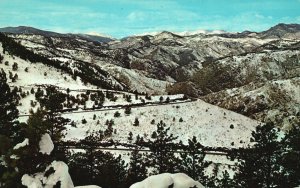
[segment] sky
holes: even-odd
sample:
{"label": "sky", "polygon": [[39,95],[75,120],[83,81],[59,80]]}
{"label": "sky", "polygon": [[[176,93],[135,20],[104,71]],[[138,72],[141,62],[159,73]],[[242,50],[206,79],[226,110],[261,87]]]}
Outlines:
{"label": "sky", "polygon": [[167,30],[168,31],[177,32],[203,30],[223,30],[231,32],[240,32],[245,30],[258,31],[263,31],[279,23],[296,23],[300,24],[300,0],[0,0],[0,27],[15,26],[31,26],[41,29],[64,33],[98,33],[120,38],[131,35],[141,34]]}

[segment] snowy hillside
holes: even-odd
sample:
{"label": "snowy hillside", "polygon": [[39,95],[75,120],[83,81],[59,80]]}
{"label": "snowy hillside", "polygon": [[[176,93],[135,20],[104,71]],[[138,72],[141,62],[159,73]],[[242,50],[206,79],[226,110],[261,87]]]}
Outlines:
{"label": "snowy hillside", "polygon": [[[58,59],[64,61],[80,61],[98,66],[109,73],[119,81],[125,84],[132,90],[145,91],[155,93],[163,93],[166,89],[165,85],[178,81],[182,81],[189,80],[193,74],[200,70],[203,64],[208,63],[212,60],[229,56],[242,54],[252,52],[259,52],[267,49],[268,45],[272,45],[273,43],[281,40],[270,38],[262,38],[258,35],[254,33],[221,34],[197,34],[185,36],[181,36],[170,32],[165,31],[155,35],[135,36],[130,37],[108,43],[93,43],[87,40],[56,36],[41,35],[40,33],[30,35],[19,33],[10,34],[9,36],[36,53],[44,55],[52,59]],[[289,41],[285,40],[287,44],[294,43],[297,41]]]}
{"label": "snowy hillside", "polygon": [[[7,52],[3,54],[3,48],[1,42],[0,44],[1,57],[3,55],[3,62],[0,66],[2,67],[8,76],[10,71],[11,72],[18,75],[18,79],[14,82],[9,80],[10,85],[13,86],[21,87],[27,90],[31,90],[31,87],[42,85],[54,85],[58,87],[65,88],[76,89],[80,88],[85,89],[89,88],[91,89],[96,87],[89,84],[85,84],[81,81],[81,77],[75,80],[69,75],[64,72],[52,67],[47,66],[42,63],[32,63],[29,61],[27,61],[13,55],[8,54]],[[14,71],[12,67],[13,63],[17,63],[18,68]],[[5,65],[5,62],[8,62],[8,65]]]}
{"label": "snowy hillside", "polygon": [[[109,111],[93,111],[65,114],[64,117],[69,118],[76,123],[77,128],[69,126],[67,133],[67,139],[71,140],[75,139],[79,140],[85,138],[90,132],[102,130],[103,131],[108,127],[104,125],[106,120],[114,120],[115,124],[113,128],[117,130],[110,139],[127,142],[128,133],[132,132],[135,138],[136,135],[145,136],[145,139],[150,139],[152,133],[156,128],[156,124],[162,121],[171,127],[171,131],[181,139],[184,143],[193,136],[199,137],[202,144],[206,146],[217,147],[238,147],[247,145],[249,140],[250,133],[259,123],[243,116],[206,103],[200,100],[192,102],[188,101],[183,103],[173,104],[172,103],[160,106],[144,106],[133,108],[130,115],[124,115],[124,109],[117,110],[109,109]],[[94,90],[98,88],[90,84],[84,84],[79,77],[76,82],[71,76],[58,71],[54,68],[46,66],[41,63],[32,63],[6,53],[2,54],[4,62],[9,62],[9,66],[4,63],[0,64],[3,69],[8,73],[18,74],[18,78],[15,82],[10,81],[9,85],[20,87],[25,91],[30,91],[33,87],[36,91],[37,86],[53,85],[65,90],[68,88],[71,90],[83,90],[85,89]],[[132,102],[127,102],[121,94],[115,96],[119,98],[114,102],[108,100],[104,101],[103,106],[109,106],[128,105],[136,103],[142,103],[141,98],[146,102],[159,102],[160,96],[153,96],[151,100],[147,100],[144,96],[140,96],[138,100],[135,99],[135,95],[131,94]],[[33,94],[30,94],[21,100],[22,105],[19,108],[22,115],[28,114],[30,107],[30,103],[36,99]],[[162,96],[165,101],[167,97],[171,100],[182,97],[184,95],[176,95],[174,96]],[[86,101],[85,108],[92,108],[94,101]],[[140,125],[136,127],[133,125],[135,118],[139,119]],[[13,70],[12,65],[15,61],[18,65],[18,70]],[[75,96],[84,92],[73,91],[69,94]],[[113,117],[116,111],[121,113],[120,117]],[[86,124],[81,124],[82,118],[87,120]],[[94,114],[98,117],[93,120]],[[183,122],[178,122],[181,117]],[[136,87],[141,86],[137,82]],[[235,128],[229,128],[232,124]],[[150,124],[153,119],[155,123]],[[79,110],[85,107],[80,106]],[[25,71],[26,67],[29,70]]]}
{"label": "snowy hillside", "polygon": [[[30,125],[28,129],[35,126],[31,121],[31,117],[46,123],[43,128],[20,133],[30,135],[12,147],[18,154],[23,148],[35,150],[32,139],[38,143],[38,154],[48,155],[64,149],[62,160],[70,159],[68,163],[56,162],[44,167],[55,174],[56,169],[61,169],[70,186],[83,184],[75,178],[74,185],[69,176],[78,176],[96,173],[100,173],[102,166],[106,168],[108,174],[117,172],[122,174],[113,178],[121,179],[123,171],[131,168],[138,156],[145,161],[148,153],[153,154],[152,165],[148,160],[144,172],[144,176],[155,172],[155,161],[165,154],[157,153],[152,149],[164,147],[166,153],[178,157],[173,163],[187,162],[187,166],[179,167],[182,171],[189,167],[190,156],[185,158],[183,154],[193,154],[193,169],[195,165],[194,159],[196,154],[200,157],[198,164],[207,163],[205,169],[198,167],[206,178],[205,185],[209,185],[211,176],[217,181],[223,178],[232,178],[238,171],[234,168],[241,164],[236,152],[250,151],[249,156],[252,148],[262,140],[250,141],[267,135],[277,150],[267,156],[279,153],[283,155],[291,150],[289,144],[294,140],[287,142],[284,149],[280,140],[296,125],[300,124],[300,46],[299,29],[297,24],[280,24],[262,32],[248,32],[236,33],[216,32],[174,33],[165,31],[152,35],[132,36],[118,40],[77,34],[62,34],[28,28],[11,28],[4,34],[0,33],[0,67],[6,74],[8,84],[15,95],[19,116],[14,117],[22,123]],[[49,186],[57,185],[59,181],[51,181],[52,176],[45,172],[24,176],[23,184],[31,187],[35,185],[42,186],[42,181],[49,181]],[[153,144],[157,137],[159,126],[164,124],[173,138],[170,143],[160,141],[158,146]],[[149,183],[149,179],[139,177],[141,181],[131,187],[138,187]],[[24,155],[8,155],[9,159],[17,160]],[[174,175],[167,174],[168,181],[175,183]],[[55,136],[54,125],[63,125]],[[36,139],[33,131],[41,131],[41,138]],[[265,153],[258,153],[255,160],[265,157]],[[260,136],[253,137],[255,129]],[[51,141],[51,145],[45,144],[45,140]],[[45,110],[39,114],[39,107]],[[264,150],[259,144],[258,151]],[[196,151],[187,150],[187,146],[191,148]],[[77,167],[85,172],[76,171]],[[40,120],[36,114],[43,116]],[[267,128],[258,126],[266,124]],[[230,160],[228,156],[237,158]],[[194,171],[188,171],[195,176]],[[96,181],[96,176],[90,178]],[[276,127],[269,127],[272,123]],[[67,174],[68,166],[71,170]]]}
{"label": "snowy hillside", "polygon": [[[127,115],[124,113],[124,109],[107,111],[91,112],[76,114],[65,114],[64,117],[74,120],[76,124],[76,128],[68,126],[66,140],[76,140],[83,139],[94,131],[98,132],[100,130],[105,131],[108,126],[104,124],[106,120],[113,120],[114,122],[113,129],[117,131],[111,137],[107,138],[124,143],[128,142],[129,133],[133,132],[134,138],[138,135],[143,136],[145,140],[151,139],[152,132],[156,130],[156,124],[162,121],[171,128],[170,131],[182,141],[186,144],[187,140],[196,135],[202,145],[212,147],[224,147],[229,148],[234,147],[242,147],[247,145],[252,132],[259,123],[244,116],[220,108],[206,103],[201,100],[179,104],[169,104],[161,106],[149,106],[134,108],[131,109],[131,114]],[[139,126],[133,126],[136,117],[139,121]],[[120,117],[113,117],[116,111],[121,113]],[[88,123],[82,124],[82,119],[85,119]],[[183,122],[180,122],[180,118],[182,118]],[[93,119],[95,113],[96,119]]]}
{"label": "snowy hillside", "polygon": [[269,81],[265,84],[250,84],[239,88],[235,88],[229,89],[215,93],[210,94],[202,98],[205,101],[242,114],[263,122],[275,122],[279,126],[285,129],[289,129],[293,125],[299,123],[300,118],[299,114],[300,110],[300,98],[299,94],[300,88],[300,81],[299,77],[295,77],[297,78],[290,79]]}

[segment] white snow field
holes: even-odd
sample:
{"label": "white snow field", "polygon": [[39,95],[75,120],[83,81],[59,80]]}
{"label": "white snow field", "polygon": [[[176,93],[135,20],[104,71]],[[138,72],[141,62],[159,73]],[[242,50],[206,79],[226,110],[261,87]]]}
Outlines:
{"label": "white snow field", "polygon": [[[249,144],[251,133],[260,122],[251,119],[244,116],[207,103],[201,100],[191,102],[158,106],[148,106],[136,108],[131,108],[131,115],[125,115],[124,109],[120,109],[107,111],[84,112],[80,113],[63,114],[63,117],[72,119],[76,124],[76,128],[69,125],[67,127],[67,133],[65,140],[70,140],[77,141],[84,138],[93,132],[106,129],[105,121],[113,119],[114,123],[113,128],[117,130],[111,137],[107,138],[122,142],[128,142],[128,136],[131,131],[134,139],[138,135],[143,136],[145,140],[150,139],[152,132],[156,130],[158,122],[163,121],[168,126],[170,127],[170,133],[171,133],[178,137],[178,141],[181,140],[185,143],[194,136],[196,136],[198,141],[204,146],[217,147],[225,147],[230,148],[243,147]],[[139,121],[139,126],[133,126],[136,117]],[[121,113],[121,117],[113,117],[116,111]],[[82,124],[82,119],[86,119],[87,123]],[[155,120],[155,124],[151,124],[151,120]],[[97,119],[93,120],[94,114],[95,114]],[[178,120],[182,118],[182,123]],[[100,124],[97,123],[99,119]]]}

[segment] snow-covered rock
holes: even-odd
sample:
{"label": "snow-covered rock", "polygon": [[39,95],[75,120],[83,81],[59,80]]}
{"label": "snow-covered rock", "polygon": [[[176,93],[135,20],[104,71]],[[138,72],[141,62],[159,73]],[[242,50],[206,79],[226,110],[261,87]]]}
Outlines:
{"label": "snow-covered rock", "polygon": [[42,135],[41,139],[39,143],[40,150],[38,151],[41,153],[50,155],[50,154],[54,148],[54,145],[49,134],[47,132],[46,134]]}
{"label": "snow-covered rock", "polygon": [[173,188],[188,188],[196,186],[198,188],[204,188],[204,186],[200,183],[194,180],[190,177],[183,173],[177,173],[173,174],[167,173],[162,173],[164,174],[160,174],[151,176],[140,182],[138,182],[129,187],[132,188],[167,188],[173,185]]}
{"label": "snow-covered rock", "polygon": [[42,183],[39,178],[36,177],[38,176],[33,177],[27,174],[25,174],[24,176],[23,174],[21,181],[22,179],[22,183],[23,185],[28,187],[29,188],[42,188]]}
{"label": "snow-covered rock", "polygon": [[[23,185],[28,187],[29,188],[51,188],[58,183],[60,183],[60,187],[63,188],[74,188],[74,186],[71,178],[68,171],[68,167],[64,162],[58,161],[53,161],[47,168],[44,173],[37,173],[33,175],[29,175],[27,174],[23,175],[21,180]],[[52,168],[55,171],[48,176],[45,175],[46,172]]]}

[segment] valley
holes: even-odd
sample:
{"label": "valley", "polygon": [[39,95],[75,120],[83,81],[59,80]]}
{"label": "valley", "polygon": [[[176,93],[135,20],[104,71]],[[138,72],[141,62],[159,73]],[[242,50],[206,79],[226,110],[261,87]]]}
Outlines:
{"label": "valley", "polygon": [[[279,24],[263,32],[219,33],[203,33],[183,34],[164,31],[154,35],[131,36],[118,39],[79,34],[61,34],[28,27],[12,27],[0,29],[0,68],[5,72],[8,85],[17,95],[18,122],[29,125],[39,113],[49,113],[46,117],[58,125],[58,133],[52,128],[48,132],[57,145],[54,150],[58,156],[60,148],[68,153],[70,170],[76,169],[76,161],[81,161],[80,154],[92,157],[94,153],[108,151],[99,155],[104,158],[111,155],[128,169],[132,160],[132,152],[140,151],[143,156],[153,152],[154,143],[162,136],[166,153],[173,151],[174,158],[182,155],[175,152],[184,153],[196,138],[198,155],[205,156],[199,164],[209,163],[204,171],[206,179],[200,182],[210,187],[213,181],[218,181],[227,176],[233,178],[236,172],[237,159],[229,159],[237,151],[250,148],[259,142],[252,141],[254,133],[260,126],[273,124],[274,128],[267,131],[266,135],[278,128],[278,135],[283,137],[287,132],[300,123],[300,26],[296,24]],[[147,170],[147,174],[155,172],[151,166]],[[81,176],[75,172],[69,173],[76,177]],[[169,149],[169,144],[176,144]]]}

